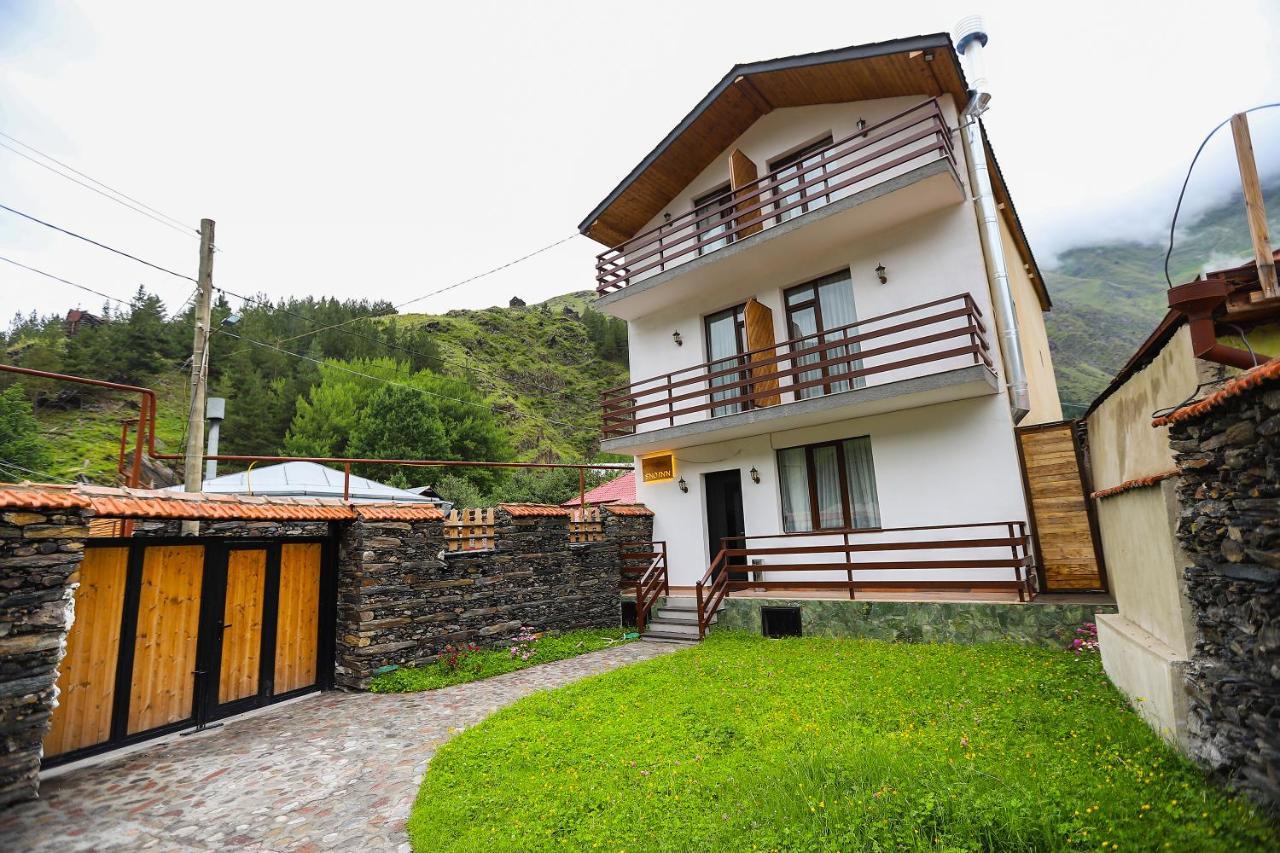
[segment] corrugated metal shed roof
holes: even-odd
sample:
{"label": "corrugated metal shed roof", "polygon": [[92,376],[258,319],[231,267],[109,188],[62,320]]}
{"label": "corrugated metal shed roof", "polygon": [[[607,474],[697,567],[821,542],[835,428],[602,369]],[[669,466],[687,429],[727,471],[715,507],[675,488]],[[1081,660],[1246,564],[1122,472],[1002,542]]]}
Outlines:
{"label": "corrugated metal shed roof", "polygon": [[[344,471],[316,463],[300,461],[293,461],[253,468],[246,471],[219,476],[205,481],[202,486],[203,493],[335,498],[344,498]],[[351,502],[382,502],[433,503],[432,498],[413,492],[397,488],[353,474],[350,479],[349,495]],[[171,491],[182,491],[182,486],[176,486]]]}

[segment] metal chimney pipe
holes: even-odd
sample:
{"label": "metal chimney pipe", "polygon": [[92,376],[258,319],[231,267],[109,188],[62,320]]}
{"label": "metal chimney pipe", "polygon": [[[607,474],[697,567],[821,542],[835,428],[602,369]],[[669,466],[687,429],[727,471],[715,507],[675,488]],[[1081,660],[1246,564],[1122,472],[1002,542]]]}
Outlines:
{"label": "metal chimney pipe", "polygon": [[970,99],[961,116],[962,133],[965,141],[969,177],[979,223],[979,230],[1000,329],[1001,348],[1010,398],[1010,405],[1014,423],[1019,423],[1030,411],[1028,381],[1020,343],[1015,301],[1012,293],[1004,252],[999,219],[982,136],[980,117],[986,110],[991,97],[981,52],[989,39],[980,16],[971,16],[960,20],[953,33],[957,51],[963,55],[970,80]]}
{"label": "metal chimney pipe", "polygon": [[[206,414],[209,424],[207,443],[207,456],[212,457],[218,455],[220,424],[225,418],[225,398],[211,397],[207,399]],[[217,460],[209,457],[206,462],[205,480],[209,480],[216,476]]]}

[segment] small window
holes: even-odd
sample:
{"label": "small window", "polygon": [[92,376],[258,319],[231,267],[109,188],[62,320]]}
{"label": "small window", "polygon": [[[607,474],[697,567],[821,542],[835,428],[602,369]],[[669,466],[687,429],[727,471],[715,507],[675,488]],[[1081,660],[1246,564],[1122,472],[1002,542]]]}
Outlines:
{"label": "small window", "polygon": [[695,210],[696,226],[695,244],[708,240],[696,250],[698,255],[707,254],[732,242],[731,228],[734,208],[729,203],[732,199],[731,189],[727,184],[711,192],[693,200],[693,205]]}
{"label": "small window", "polygon": [[865,436],[845,440],[779,450],[777,454],[784,531],[789,533],[819,530],[874,529],[881,526],[870,438]]}
{"label": "small window", "polygon": [[762,625],[762,634],[768,638],[795,637],[802,636],[801,607],[761,607]]}

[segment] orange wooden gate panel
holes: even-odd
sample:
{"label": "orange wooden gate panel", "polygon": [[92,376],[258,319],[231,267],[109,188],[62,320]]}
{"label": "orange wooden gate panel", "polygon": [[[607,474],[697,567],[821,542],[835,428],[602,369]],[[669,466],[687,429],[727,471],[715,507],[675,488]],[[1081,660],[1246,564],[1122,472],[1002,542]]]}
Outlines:
{"label": "orange wooden gate panel", "polygon": [[105,742],[110,736],[128,559],[128,547],[87,549],[80,568],[80,585],[75,595],[75,617],[68,635],[66,655],[60,664],[58,682],[59,694],[58,705],[53,712],[51,729],[44,741],[44,754],[51,756]]}
{"label": "orange wooden gate panel", "polygon": [[278,695],[315,684],[316,676],[321,560],[321,547],[319,543],[289,543],[283,545],[281,551],[279,597],[274,674],[274,693]]}
{"label": "orange wooden gate panel", "polygon": [[1030,508],[1033,534],[1035,539],[1042,591],[1103,590],[1106,586],[1097,538],[1097,531],[1088,494],[1082,459],[1074,422],[1054,423],[1018,428],[1017,437]]}
{"label": "orange wooden gate panel", "polygon": [[257,694],[259,689],[262,632],[267,553],[265,549],[234,549],[228,554],[226,594],[224,607],[218,702],[225,703]]}
{"label": "orange wooden gate panel", "polygon": [[128,732],[132,734],[187,719],[192,715],[201,593],[204,563],[204,547],[200,545],[149,546],[145,551],[134,654]]}

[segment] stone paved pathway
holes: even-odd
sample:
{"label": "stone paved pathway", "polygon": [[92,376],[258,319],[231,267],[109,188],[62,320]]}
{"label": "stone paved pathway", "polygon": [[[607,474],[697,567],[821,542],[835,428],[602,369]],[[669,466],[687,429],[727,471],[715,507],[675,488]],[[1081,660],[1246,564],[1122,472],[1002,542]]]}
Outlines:
{"label": "stone paved pathway", "polygon": [[677,647],[641,641],[468,684],[426,693],[391,695],[328,693],[254,717],[231,722],[204,736],[180,739],[45,782],[39,800],[0,811],[0,849],[18,851],[124,850],[409,850],[404,826],[427,764],[439,746],[457,732],[526,695],[672,651]]}

